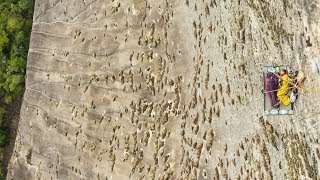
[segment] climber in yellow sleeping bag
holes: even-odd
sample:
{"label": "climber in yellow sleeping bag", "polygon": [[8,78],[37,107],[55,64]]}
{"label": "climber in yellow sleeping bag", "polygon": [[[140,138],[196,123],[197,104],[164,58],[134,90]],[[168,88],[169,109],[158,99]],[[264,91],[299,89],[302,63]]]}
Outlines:
{"label": "climber in yellow sleeping bag", "polygon": [[289,90],[289,84],[290,78],[289,80],[288,72],[286,70],[282,69],[280,71],[280,77],[282,80],[282,84],[277,93],[277,96],[280,102],[278,103],[282,102],[285,106],[288,106],[290,103],[290,97],[288,96]]}

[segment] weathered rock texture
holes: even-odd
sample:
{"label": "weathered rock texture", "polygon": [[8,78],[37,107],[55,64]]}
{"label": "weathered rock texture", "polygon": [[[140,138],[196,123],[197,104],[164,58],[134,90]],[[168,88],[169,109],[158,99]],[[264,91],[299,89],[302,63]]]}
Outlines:
{"label": "weathered rock texture", "polygon": [[317,1],[275,0],[269,1],[247,0],[125,0],[36,0],[35,13],[27,69],[26,91],[21,111],[21,118],[13,156],[9,168],[8,179],[196,179],[243,179],[247,178],[270,179],[320,178],[319,123],[319,92],[301,94],[295,106],[296,111],[294,116],[263,116],[263,90],[262,66],[287,64],[296,69],[304,70],[308,77],[305,86],[312,88],[319,88],[319,73],[310,71],[310,59],[319,56],[319,31]]}

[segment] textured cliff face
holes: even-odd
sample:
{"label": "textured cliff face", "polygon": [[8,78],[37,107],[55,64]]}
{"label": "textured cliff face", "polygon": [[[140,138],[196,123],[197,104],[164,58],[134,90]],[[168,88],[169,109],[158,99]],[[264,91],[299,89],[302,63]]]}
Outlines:
{"label": "textured cliff face", "polygon": [[313,16],[317,14],[316,1],[308,4],[298,1],[272,1],[268,3],[254,0],[241,1],[189,0],[129,0],[125,1],[81,0],[37,0],[27,69],[27,81],[18,133],[8,175],[8,179],[139,179],[173,179],[253,178],[319,178],[319,102],[319,93],[302,93],[295,107],[295,116],[263,116],[262,65],[287,64],[296,69],[303,69],[308,76],[306,86],[313,88],[319,86],[319,75],[311,70],[310,58],[317,57],[319,33],[317,21]]}

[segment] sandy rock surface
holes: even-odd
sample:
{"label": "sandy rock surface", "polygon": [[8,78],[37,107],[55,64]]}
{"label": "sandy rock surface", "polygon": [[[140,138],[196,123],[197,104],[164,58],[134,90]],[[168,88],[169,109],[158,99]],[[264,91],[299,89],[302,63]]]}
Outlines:
{"label": "sandy rock surface", "polygon": [[8,179],[217,179],[243,179],[247,178],[270,179],[320,178],[319,109],[319,92],[300,94],[293,116],[265,116],[263,110],[263,85],[262,66],[267,65],[288,65],[297,70],[302,69],[308,77],[304,85],[312,89],[320,88],[319,74],[316,70],[320,55],[319,50],[320,31],[317,17],[319,1],[302,1],[214,0],[42,0],[36,0],[34,19],[27,69],[26,90],[21,110],[21,117],[14,151],[9,168]]}

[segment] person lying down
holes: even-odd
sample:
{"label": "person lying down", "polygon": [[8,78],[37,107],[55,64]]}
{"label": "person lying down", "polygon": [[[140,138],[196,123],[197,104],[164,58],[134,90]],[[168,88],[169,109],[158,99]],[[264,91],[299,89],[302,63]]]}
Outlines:
{"label": "person lying down", "polygon": [[284,70],[285,69],[280,69],[280,77],[278,77],[282,80],[282,84],[277,93],[277,97],[279,101],[276,105],[276,106],[280,104],[281,101],[285,106],[287,106],[291,103],[290,98],[288,95],[290,89],[289,84],[290,80],[291,81],[288,74],[288,71]]}

